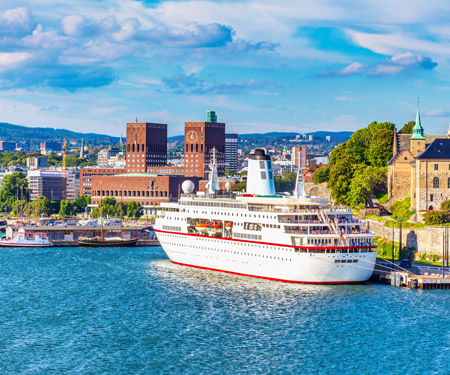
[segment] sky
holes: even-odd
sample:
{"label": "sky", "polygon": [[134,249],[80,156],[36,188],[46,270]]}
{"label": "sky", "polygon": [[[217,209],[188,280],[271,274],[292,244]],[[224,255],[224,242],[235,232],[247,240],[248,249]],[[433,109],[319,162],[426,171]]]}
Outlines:
{"label": "sky", "polygon": [[444,134],[448,130],[450,115],[450,2],[438,0],[265,0],[173,1],[121,0],[0,0],[0,121],[27,126],[43,126],[119,136],[125,133],[125,123],[135,121],[165,123],[169,125],[169,135],[183,134],[184,121],[206,121],[206,110],[215,110],[219,121],[227,123],[227,132],[245,133],[278,131],[282,132],[353,131],[373,122],[391,121],[399,127],[414,119],[419,96],[423,128],[427,134]]}

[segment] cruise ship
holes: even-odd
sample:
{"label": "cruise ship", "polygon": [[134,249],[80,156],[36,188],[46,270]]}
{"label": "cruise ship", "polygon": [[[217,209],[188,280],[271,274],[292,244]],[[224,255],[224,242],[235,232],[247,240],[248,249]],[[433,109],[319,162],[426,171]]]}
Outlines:
{"label": "cruise ship", "polygon": [[364,222],[354,218],[350,210],[336,207],[322,198],[305,196],[301,171],[297,175],[295,191],[290,195],[276,195],[271,162],[264,149],[256,149],[249,155],[247,193],[232,193],[228,182],[226,191],[219,191],[216,165],[213,161],[206,193],[194,192],[194,183],[186,179],[182,185],[183,192],[177,202],[161,204],[154,228],[163,249],[172,262],[179,265],[285,282],[300,283],[335,284],[361,283],[369,279],[372,274],[376,260],[376,247],[373,242],[374,233],[363,229]]}

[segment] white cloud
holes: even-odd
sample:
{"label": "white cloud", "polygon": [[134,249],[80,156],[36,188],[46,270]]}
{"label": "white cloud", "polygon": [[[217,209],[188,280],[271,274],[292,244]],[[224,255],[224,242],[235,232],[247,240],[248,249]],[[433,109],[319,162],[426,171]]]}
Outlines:
{"label": "white cloud", "polygon": [[450,114],[447,110],[441,109],[434,109],[426,112],[425,111],[425,116],[432,117],[449,117],[450,115]]}
{"label": "white cloud", "polygon": [[22,63],[30,59],[32,55],[26,52],[12,52],[10,53],[0,53],[0,68],[3,67],[16,67],[20,65]]}

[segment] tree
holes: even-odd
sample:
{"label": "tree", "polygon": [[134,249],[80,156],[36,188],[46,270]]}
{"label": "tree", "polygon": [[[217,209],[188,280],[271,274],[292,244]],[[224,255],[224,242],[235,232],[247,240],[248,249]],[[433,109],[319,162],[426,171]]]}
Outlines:
{"label": "tree", "polygon": [[377,186],[381,185],[384,181],[387,169],[384,167],[377,167],[369,166],[365,167],[361,164],[354,172],[353,178],[350,184],[349,198],[348,201],[353,207],[357,206],[366,202],[368,196],[374,192]]}
{"label": "tree", "polygon": [[287,173],[284,177],[275,177],[274,179],[275,191],[280,192],[291,192],[294,190],[296,182],[296,175],[297,174],[289,172],[291,173]]}
{"label": "tree", "polygon": [[323,167],[319,167],[314,173],[313,176],[313,180],[315,184],[320,184],[329,180],[330,172],[330,167],[328,166],[321,166]]}
{"label": "tree", "polygon": [[401,134],[412,134],[413,128],[415,125],[415,121],[409,121],[409,122],[405,124],[399,132]]}
{"label": "tree", "polygon": [[341,204],[343,203],[348,204],[349,202],[349,198],[350,184],[353,176],[353,172],[355,167],[355,158],[351,155],[349,155],[338,161],[330,171],[330,177],[328,181],[328,187],[332,189],[331,195],[335,199],[336,203]]}
{"label": "tree", "polygon": [[84,195],[80,195],[75,201],[76,206],[78,207],[78,211],[80,212],[84,212],[86,208],[91,202],[91,197]]}
{"label": "tree", "polygon": [[124,205],[124,211],[125,215],[129,218],[137,219],[143,215],[143,209],[142,205],[139,202],[133,201],[129,202],[125,202]]}
{"label": "tree", "polygon": [[28,200],[29,196],[28,181],[24,173],[20,172],[15,172],[9,175],[5,175],[2,182],[2,186],[0,192],[0,207],[1,211],[5,211],[5,205],[7,210],[12,210],[15,201],[22,197],[26,200]]}
{"label": "tree", "polygon": [[392,156],[393,150],[393,136],[394,130],[384,128],[379,130],[373,135],[368,151],[368,160],[370,164],[375,167],[385,167]]}
{"label": "tree", "polygon": [[225,176],[232,176],[236,174],[233,170],[227,168],[226,167],[224,172]]}
{"label": "tree", "polygon": [[233,191],[245,191],[246,189],[246,181],[242,181],[240,182],[235,184],[231,186],[230,190]]}
{"label": "tree", "polygon": [[27,213],[26,208],[26,201],[24,200],[16,200],[12,205],[12,211],[14,216],[16,217],[23,216],[21,215],[26,216]]}
{"label": "tree", "polygon": [[[120,206],[118,202],[112,197],[107,197],[102,200],[102,209],[103,217],[109,217],[107,218],[115,217],[119,217],[120,213]],[[100,217],[100,205],[93,210],[93,217],[96,218]]]}
{"label": "tree", "polygon": [[342,159],[347,153],[347,142],[343,142],[345,143],[342,143],[333,149],[330,154],[329,160],[330,164],[334,165],[336,164],[338,160]]}
{"label": "tree", "polygon": [[77,207],[74,201],[68,200],[62,200],[60,203],[60,209],[58,215],[62,218],[71,217],[69,216],[74,216],[77,210]]}
{"label": "tree", "polygon": [[429,211],[424,214],[424,220],[425,224],[432,225],[439,225],[444,224],[449,222],[448,220],[448,216],[447,212],[443,211]]}

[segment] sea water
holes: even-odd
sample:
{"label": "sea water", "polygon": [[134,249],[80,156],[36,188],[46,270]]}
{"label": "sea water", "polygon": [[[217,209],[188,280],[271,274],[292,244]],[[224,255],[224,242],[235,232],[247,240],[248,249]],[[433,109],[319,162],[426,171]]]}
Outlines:
{"label": "sea water", "polygon": [[289,284],[177,266],[170,263],[161,248],[82,248],[0,249],[0,374],[391,374],[450,374],[450,290],[423,291],[369,284],[346,286],[328,286]]}

